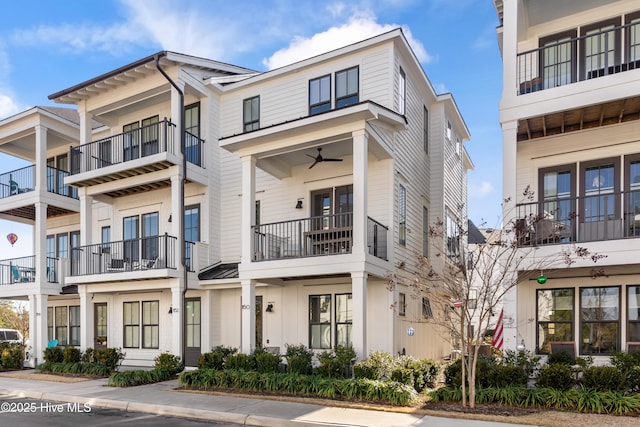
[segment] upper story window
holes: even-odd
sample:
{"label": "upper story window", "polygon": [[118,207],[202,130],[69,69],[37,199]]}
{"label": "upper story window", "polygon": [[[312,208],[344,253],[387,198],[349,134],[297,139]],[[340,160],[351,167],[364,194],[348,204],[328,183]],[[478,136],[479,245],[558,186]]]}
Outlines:
{"label": "upper story window", "polygon": [[626,58],[628,62],[633,62],[640,59],[640,12],[636,12],[625,17],[625,23],[630,25],[626,31],[626,41],[627,47]]}
{"label": "upper story window", "polygon": [[424,150],[428,155],[429,149],[429,119],[428,110],[426,106],[424,106],[423,109],[423,146]]}
{"label": "upper story window", "polygon": [[399,244],[406,247],[407,225],[407,212],[406,189],[401,183],[399,186],[398,201],[398,222]]}
{"label": "upper story window", "polygon": [[459,225],[457,220],[450,211],[447,211],[446,216],[446,243],[447,247],[446,250],[448,258],[458,258],[460,255],[460,234]]}
{"label": "upper story window", "polygon": [[195,103],[185,107],[185,129],[186,133],[185,138],[185,152],[186,160],[191,163],[200,166],[202,165],[202,159],[203,155],[202,150],[202,142],[200,139],[200,103]]}
{"label": "upper story window", "polygon": [[251,98],[245,99],[243,102],[243,128],[244,132],[246,132],[259,129],[260,125],[259,121],[260,113],[259,107],[260,101],[260,96],[256,96]]}
{"label": "upper story window", "polygon": [[406,75],[401,66],[399,72],[398,96],[398,110],[399,114],[406,114]]}
{"label": "upper story window", "polygon": [[615,28],[620,26],[620,19],[618,18],[584,27],[581,31],[584,38],[581,47],[581,56],[584,60],[582,78],[589,78],[598,77],[604,75],[609,66],[614,66],[620,64],[620,31]]}
{"label": "upper story window", "polygon": [[327,111],[331,109],[331,75],[326,75],[309,81],[309,114],[312,115]]}
{"label": "upper story window", "polygon": [[446,133],[445,136],[448,141],[451,141],[452,139],[452,126],[450,121],[447,121]]}
{"label": "upper story window", "polygon": [[359,67],[356,66],[342,71],[336,72],[335,76],[336,94],[336,108],[340,108],[358,103],[359,99]]}

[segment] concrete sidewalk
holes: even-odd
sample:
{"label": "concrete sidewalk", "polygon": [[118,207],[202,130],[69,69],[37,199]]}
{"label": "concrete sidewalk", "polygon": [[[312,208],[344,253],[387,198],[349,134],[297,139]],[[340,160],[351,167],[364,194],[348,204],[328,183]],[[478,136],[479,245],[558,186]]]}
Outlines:
{"label": "concrete sidewalk", "polygon": [[173,390],[177,387],[177,380],[148,385],[126,388],[106,387],[106,379],[102,379],[68,383],[31,379],[25,379],[28,375],[15,376],[4,374],[0,379],[0,401],[3,396],[22,397],[43,400],[87,404],[91,406],[117,409],[125,411],[138,412],[251,426],[311,426],[364,426],[368,427],[413,426],[448,427],[516,427],[522,425],[462,419],[454,419],[413,414],[333,407],[303,403],[181,392]]}

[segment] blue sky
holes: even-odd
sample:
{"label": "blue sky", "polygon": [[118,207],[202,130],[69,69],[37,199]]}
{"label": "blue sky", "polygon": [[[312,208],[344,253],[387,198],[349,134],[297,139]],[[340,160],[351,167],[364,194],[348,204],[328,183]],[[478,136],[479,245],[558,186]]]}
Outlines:
{"label": "blue sky", "polygon": [[[37,105],[52,105],[47,97],[51,94],[161,50],[170,50],[213,59],[261,71],[270,69],[384,32],[397,27],[402,27],[437,93],[452,92],[471,133],[471,141],[465,145],[475,165],[475,170],[469,174],[469,218],[478,224],[484,221],[487,226],[498,226],[501,197],[501,132],[499,122],[498,103],[501,95],[502,69],[495,29],[498,21],[492,0],[368,0],[356,1],[278,0],[273,1],[251,0],[222,1],[216,0],[67,0],[63,1],[28,0],[4,3],[0,18],[0,119]],[[31,227],[0,220],[0,259],[31,254]],[[21,167],[15,159],[0,154],[0,174]],[[4,236],[11,232],[18,234],[19,240],[12,249]]]}

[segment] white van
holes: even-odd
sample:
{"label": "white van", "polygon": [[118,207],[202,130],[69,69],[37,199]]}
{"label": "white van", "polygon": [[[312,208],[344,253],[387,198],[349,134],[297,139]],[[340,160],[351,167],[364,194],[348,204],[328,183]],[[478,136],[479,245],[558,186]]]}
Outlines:
{"label": "white van", "polygon": [[21,343],[23,343],[23,337],[21,333],[17,330],[15,329],[0,329],[0,342]]}

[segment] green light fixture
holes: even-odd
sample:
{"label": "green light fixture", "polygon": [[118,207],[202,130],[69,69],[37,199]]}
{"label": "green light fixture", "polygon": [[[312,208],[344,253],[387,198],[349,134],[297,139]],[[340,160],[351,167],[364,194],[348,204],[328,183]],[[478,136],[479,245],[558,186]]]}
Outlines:
{"label": "green light fixture", "polygon": [[542,285],[546,283],[547,281],[547,277],[543,274],[542,270],[537,278],[537,283]]}

